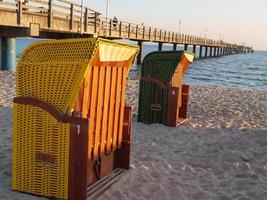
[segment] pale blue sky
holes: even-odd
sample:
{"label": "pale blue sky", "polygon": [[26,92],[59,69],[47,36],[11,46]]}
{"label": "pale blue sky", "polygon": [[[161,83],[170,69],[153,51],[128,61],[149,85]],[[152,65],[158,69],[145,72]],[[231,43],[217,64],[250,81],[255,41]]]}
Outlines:
{"label": "pale blue sky", "polygon": [[[204,34],[206,29],[208,38],[219,39],[219,34],[224,34],[227,41],[241,43],[245,41],[247,45],[251,45],[256,49],[267,50],[267,0],[111,0],[110,13],[110,17],[116,16],[118,19],[138,23],[145,23],[145,25],[149,25],[173,31],[178,31],[178,20],[182,18],[181,32],[199,36]],[[106,0],[85,0],[86,4],[90,7],[101,12],[105,16],[106,4]]]}

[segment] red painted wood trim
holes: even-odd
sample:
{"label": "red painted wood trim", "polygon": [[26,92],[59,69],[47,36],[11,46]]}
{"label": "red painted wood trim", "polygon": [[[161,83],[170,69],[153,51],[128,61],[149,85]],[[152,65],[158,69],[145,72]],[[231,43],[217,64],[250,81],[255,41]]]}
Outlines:
{"label": "red painted wood trim", "polygon": [[150,106],[150,110],[157,111],[161,111],[162,107],[161,109],[161,104],[151,104]]}
{"label": "red painted wood trim", "polygon": [[56,161],[56,156],[54,155],[49,154],[40,152],[36,152],[35,157],[36,161],[39,162],[46,162],[54,164]]}
{"label": "red painted wood trim", "polygon": [[175,127],[176,125],[176,121],[177,121],[176,117],[177,113],[178,99],[178,90],[179,92],[178,88],[171,88],[173,89],[169,90],[168,97],[168,102],[167,119],[167,126],[170,126]]}
{"label": "red painted wood trim", "polygon": [[131,141],[132,123],[132,108],[130,107],[125,107],[124,112],[123,134],[122,141],[122,145],[120,149],[116,150],[115,155],[115,167],[121,168],[124,169],[129,169],[130,165],[130,145]]}
{"label": "red painted wood trim", "polygon": [[30,105],[41,108],[52,115],[55,118],[59,121],[62,121],[64,117],[64,115],[58,110],[53,106],[47,102],[36,98],[30,97],[15,97],[13,100],[13,102],[19,104]]}
{"label": "red painted wood trim", "polygon": [[[86,200],[87,198],[87,170],[88,154],[87,156],[88,150],[88,136],[89,124],[87,119],[87,123],[84,122],[80,124],[71,123],[70,138],[69,161],[69,173],[68,196],[68,200]],[[73,117],[75,117],[79,118],[81,115],[81,113],[73,113]]]}
{"label": "red painted wood trim", "polygon": [[179,111],[179,118],[183,118],[186,119],[188,114],[187,115],[188,111],[188,104],[189,94],[189,90],[190,86],[188,85],[182,85],[182,103],[181,107]]}
{"label": "red painted wood trim", "polygon": [[18,104],[29,105],[41,108],[42,109],[49,113],[56,119],[60,122],[65,123],[74,123],[78,124],[85,123],[89,120],[82,118],[78,117],[74,117],[68,116],[64,114],[54,107],[54,106],[47,102],[33,97],[15,97],[13,100],[14,103]]}
{"label": "red painted wood trim", "polygon": [[149,82],[159,85],[161,88],[169,90],[173,88],[172,87],[163,83],[163,82],[157,79],[149,77],[141,77],[140,80],[141,81]]}

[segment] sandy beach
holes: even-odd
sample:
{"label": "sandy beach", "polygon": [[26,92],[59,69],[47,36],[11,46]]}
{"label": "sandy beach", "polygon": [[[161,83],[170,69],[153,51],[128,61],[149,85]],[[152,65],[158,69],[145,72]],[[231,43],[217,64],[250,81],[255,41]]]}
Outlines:
{"label": "sandy beach", "polygon": [[[103,200],[107,199],[112,200],[123,199],[138,200],[142,199],[169,200],[262,200],[267,200],[267,92],[243,89],[232,89],[215,86],[201,86],[192,85],[190,91],[190,100],[189,105],[190,120],[188,124],[180,127],[172,128],[157,124],[147,125],[136,122],[136,116],[138,97],[138,81],[133,80],[128,83],[127,98],[127,103],[134,107],[135,113],[132,136],[131,157],[131,170],[97,199]],[[15,95],[15,73],[0,71],[0,199],[8,200],[46,199],[11,191],[11,164],[12,118],[12,99]]]}

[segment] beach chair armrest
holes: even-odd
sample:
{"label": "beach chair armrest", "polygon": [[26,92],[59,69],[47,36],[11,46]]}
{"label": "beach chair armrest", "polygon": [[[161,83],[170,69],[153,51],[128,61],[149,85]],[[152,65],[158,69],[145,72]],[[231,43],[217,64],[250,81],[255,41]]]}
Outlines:
{"label": "beach chair armrest", "polygon": [[81,124],[88,123],[88,119],[83,118],[79,117],[68,116],[57,109],[54,106],[47,102],[33,97],[27,97],[19,96],[21,97],[16,97],[13,99],[13,103],[27,105],[29,105],[40,108],[49,113],[56,119],[60,122],[65,123],[70,123]]}

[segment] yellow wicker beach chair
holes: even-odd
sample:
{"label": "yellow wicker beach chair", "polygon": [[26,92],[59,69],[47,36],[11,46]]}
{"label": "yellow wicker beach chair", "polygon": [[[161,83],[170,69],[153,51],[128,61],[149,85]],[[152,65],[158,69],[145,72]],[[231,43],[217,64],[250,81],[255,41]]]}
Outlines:
{"label": "yellow wicker beach chair", "polygon": [[12,186],[13,190],[59,199],[83,200],[97,195],[112,183],[118,179],[129,166],[131,122],[131,108],[125,106],[125,87],[129,69],[134,60],[139,47],[102,39],[70,39],[68,40],[44,41],[33,44],[23,52],[17,65],[16,94],[14,101],[13,159],[12,180]]}

